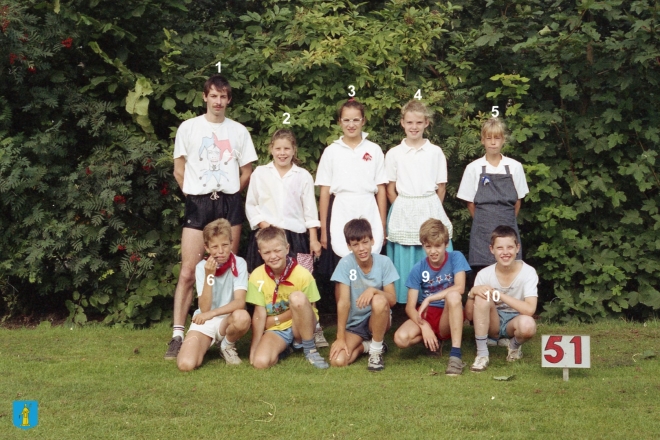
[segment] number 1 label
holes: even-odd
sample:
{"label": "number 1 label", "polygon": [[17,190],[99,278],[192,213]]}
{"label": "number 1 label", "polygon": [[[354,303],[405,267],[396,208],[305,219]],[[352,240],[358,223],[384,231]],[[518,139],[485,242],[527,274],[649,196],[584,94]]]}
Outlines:
{"label": "number 1 label", "polygon": [[590,336],[578,335],[542,335],[542,367],[575,368],[590,368]]}

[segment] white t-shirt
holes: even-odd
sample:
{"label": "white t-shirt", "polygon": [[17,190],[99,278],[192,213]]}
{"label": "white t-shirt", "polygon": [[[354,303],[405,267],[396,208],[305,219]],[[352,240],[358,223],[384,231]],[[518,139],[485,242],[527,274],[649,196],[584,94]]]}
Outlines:
{"label": "white t-shirt", "polygon": [[499,165],[494,167],[488,163],[485,156],[474,161],[467,166],[464,172],[457,195],[457,198],[470,202],[473,202],[479,185],[479,181],[483,166],[486,166],[486,173],[497,174],[506,174],[505,166],[509,165],[509,170],[518,195],[518,199],[522,199],[529,191],[523,168],[521,163],[511,158],[502,155]]}
{"label": "white t-shirt", "polygon": [[376,194],[378,190],[377,185],[384,184],[388,182],[384,167],[384,155],[380,146],[366,139],[367,133],[362,132],[362,142],[354,149],[343,143],[343,136],[324,149],[317,171],[315,185],[320,186],[329,186],[331,195],[343,192],[362,194],[367,193]]}
{"label": "white t-shirt", "polygon": [[[487,285],[492,287],[501,293],[506,294],[513,298],[524,301],[525,297],[538,297],[537,286],[539,282],[538,276],[534,268],[522,261],[523,266],[517,276],[509,286],[502,286],[497,277],[495,271],[496,264],[491,265],[479,271],[475,279],[474,286]],[[508,312],[518,312],[514,309],[505,303],[501,303],[497,305],[497,310]]]}
{"label": "white t-shirt", "polygon": [[266,165],[257,167],[251,176],[246,198],[246,214],[252,229],[257,229],[260,222],[265,221],[272,225],[297,233],[303,233],[308,229],[320,226],[314,191],[314,184],[311,174],[307,171],[293,164],[291,168],[282,178],[272,162]]}
{"label": "white t-shirt", "polygon": [[258,159],[250,134],[242,124],[227,118],[221,123],[211,123],[202,115],[183,122],[178,129],[175,140],[174,159],[184,157],[186,161],[184,176],[183,192],[192,195],[199,195],[208,194],[214,191],[220,191],[227,194],[234,194],[240,190],[240,167]]}
{"label": "white t-shirt", "polygon": [[447,183],[447,165],[446,158],[441,148],[432,144],[428,140],[418,149],[408,146],[404,139],[401,144],[388,151],[385,158],[385,166],[387,178],[391,182],[396,182],[396,190],[398,194],[406,196],[426,196],[434,194],[438,187],[438,183]]}
{"label": "white t-shirt", "polygon": [[[238,275],[235,277],[229,268],[223,275],[214,278],[214,283],[212,287],[212,293],[213,297],[211,310],[224,306],[234,299],[234,292],[238,290],[247,290],[248,286],[248,277],[247,264],[243,258],[236,256],[236,264]],[[195,271],[197,295],[201,296],[205,282],[207,282],[204,267],[207,260],[201,260],[196,266]],[[199,312],[198,308],[195,314]]]}

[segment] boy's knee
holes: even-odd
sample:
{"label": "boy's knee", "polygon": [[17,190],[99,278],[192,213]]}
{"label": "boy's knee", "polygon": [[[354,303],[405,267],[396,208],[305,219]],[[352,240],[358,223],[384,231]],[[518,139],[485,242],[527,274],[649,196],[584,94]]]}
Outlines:
{"label": "boy's knee", "polygon": [[183,358],[179,356],[177,359],[177,366],[180,371],[185,372],[191,371],[195,369],[197,366],[195,361],[189,358]]}
{"label": "boy's knee", "polygon": [[266,369],[270,368],[270,367],[275,364],[271,364],[270,359],[264,356],[256,356],[252,364],[253,364],[254,368],[259,369]]}
{"label": "boy's knee", "polygon": [[454,307],[458,306],[462,307],[462,298],[461,296],[458,292],[452,291],[446,295],[445,300],[445,304],[450,307]]}
{"label": "boy's knee", "polygon": [[377,314],[382,313],[389,313],[390,307],[389,303],[387,299],[381,295],[378,294],[373,296],[371,303],[372,310],[372,314],[375,313]]}
{"label": "boy's knee", "polygon": [[528,316],[520,316],[519,318],[518,329],[521,334],[521,336],[527,339],[533,337],[536,333],[536,322],[532,317]]}
{"label": "boy's knee", "polygon": [[393,338],[395,345],[399,348],[405,348],[409,347],[410,343],[410,339],[406,333],[400,331],[396,331]]}
{"label": "boy's knee", "polygon": [[334,359],[330,359],[330,365],[333,367],[337,367],[341,368],[342,367],[346,367],[348,364],[348,359],[344,357],[339,357]]}
{"label": "boy's knee", "polygon": [[302,291],[297,291],[290,294],[289,299],[289,303],[290,307],[298,308],[302,308],[311,305],[307,297]]}
{"label": "boy's knee", "polygon": [[490,313],[491,301],[485,299],[480,296],[475,296],[474,301],[474,307],[473,309],[475,314],[478,313]]}
{"label": "boy's knee", "polygon": [[233,323],[236,328],[240,330],[248,330],[251,324],[251,319],[249,313],[245,310],[237,310],[232,313],[232,317]]}

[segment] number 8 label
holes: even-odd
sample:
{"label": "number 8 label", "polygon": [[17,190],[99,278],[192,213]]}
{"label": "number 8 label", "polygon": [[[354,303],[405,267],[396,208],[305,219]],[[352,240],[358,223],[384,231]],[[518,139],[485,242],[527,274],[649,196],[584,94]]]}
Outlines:
{"label": "number 8 label", "polygon": [[356,281],[357,279],[357,271],[355,269],[351,269],[349,272],[349,279],[352,281]]}

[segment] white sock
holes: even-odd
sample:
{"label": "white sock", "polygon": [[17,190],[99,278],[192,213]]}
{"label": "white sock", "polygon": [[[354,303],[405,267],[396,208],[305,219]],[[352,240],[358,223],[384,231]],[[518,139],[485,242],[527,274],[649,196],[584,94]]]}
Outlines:
{"label": "white sock", "polygon": [[315,329],[316,331],[321,330],[322,330],[322,329],[319,322],[317,322],[316,325]]}
{"label": "white sock", "polygon": [[172,338],[176,337],[180,337],[182,340],[184,337],[184,330],[180,329],[176,329],[172,331],[174,332],[173,333]]}
{"label": "white sock", "polygon": [[362,341],[363,353],[369,353],[370,347],[370,342],[365,340]]}
{"label": "white sock", "polygon": [[229,346],[234,346],[235,344],[235,342],[230,342],[225,336],[222,340],[221,344],[221,348],[224,349],[225,349]]}
{"label": "white sock", "polygon": [[383,341],[377,342],[376,341],[372,339],[370,343],[369,349],[369,353],[378,353],[382,352],[383,346]]}

